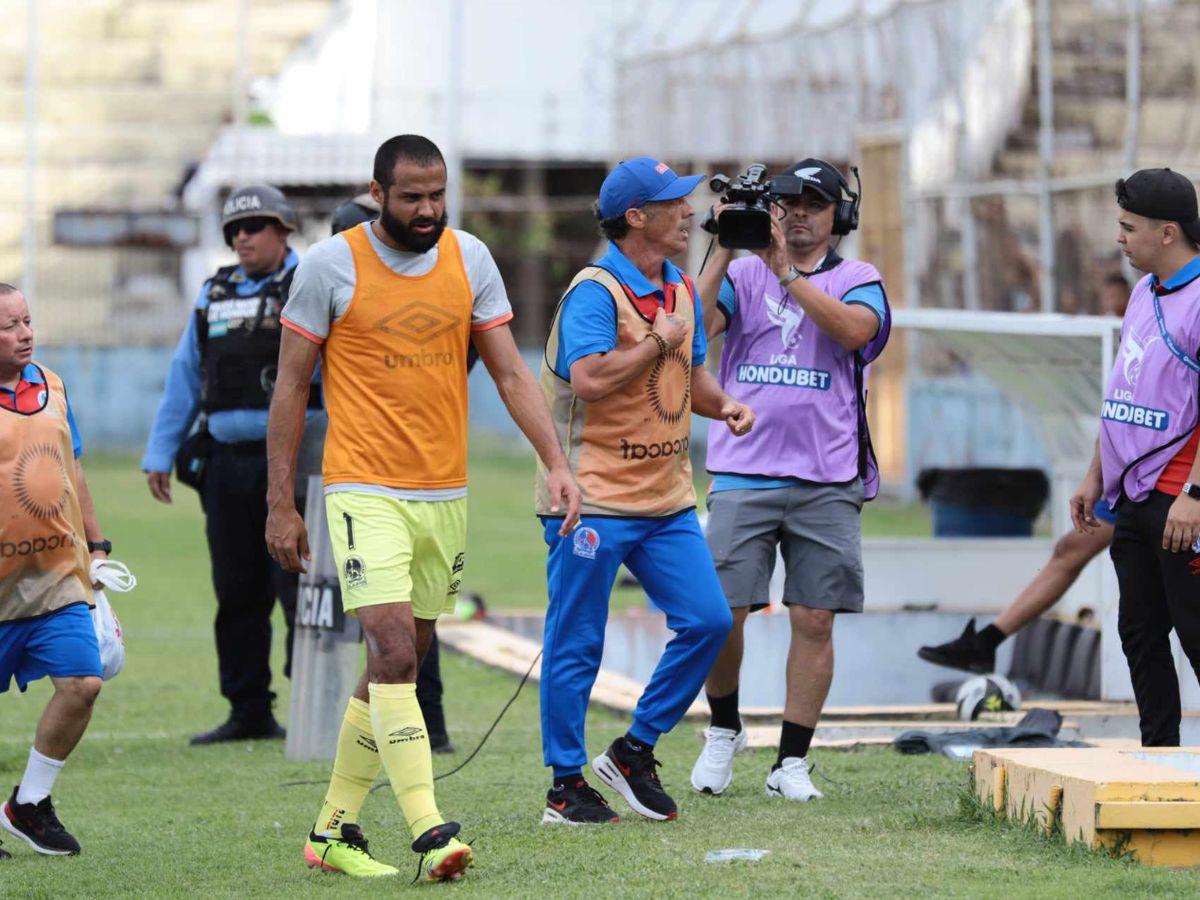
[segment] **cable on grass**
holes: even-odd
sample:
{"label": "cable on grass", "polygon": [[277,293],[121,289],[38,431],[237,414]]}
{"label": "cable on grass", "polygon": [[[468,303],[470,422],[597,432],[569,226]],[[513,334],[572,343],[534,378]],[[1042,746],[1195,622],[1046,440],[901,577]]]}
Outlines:
{"label": "cable on grass", "polygon": [[[512,696],[503,707],[476,747],[464,761],[454,768],[444,773],[435,776],[434,781],[445,779],[465,768],[476,756],[481,750],[506,713],[519,696],[523,688],[531,676],[533,669],[543,654],[540,649],[535,656]],[[328,779],[320,780],[302,780],[283,782],[280,787],[304,786],[326,784]],[[390,786],[390,782],[384,781],[372,786],[369,792],[373,793],[377,790],[386,786]]]}

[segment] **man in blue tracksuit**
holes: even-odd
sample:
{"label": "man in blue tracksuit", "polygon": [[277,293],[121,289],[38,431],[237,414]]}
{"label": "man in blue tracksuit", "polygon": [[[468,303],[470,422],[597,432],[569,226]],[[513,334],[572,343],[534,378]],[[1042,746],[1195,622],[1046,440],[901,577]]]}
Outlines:
{"label": "man in blue tracksuit", "polygon": [[596,210],[601,232],[611,242],[607,254],[577,274],[554,315],[540,377],[561,444],[584,496],[580,525],[565,536],[544,468],[539,469],[535,501],[548,547],[547,578],[549,604],[545,624],[541,681],[543,759],[554,775],[542,817],[546,824],[608,823],[618,818],[581,774],[587,759],[584,726],[589,695],[601,661],[609,597],[619,566],[628,565],[675,632],[636,707],[630,729],[591,762],[592,770],[641,816],[660,821],[675,819],[679,810],[659,781],[654,748],[659,737],[673,728],[695,698],[731,626],[731,616],[697,519],[689,453],[691,413],[722,421],[738,437],[753,428],[754,412],[725,393],[703,366],[706,349],[699,304],[692,281],[668,259],[686,250],[693,210],[686,199],[702,176],[679,177],[662,161],[644,157],[622,162],[604,180]]}
{"label": "man in blue tracksuit", "polygon": [[[266,434],[269,403],[274,384],[280,339],[280,317],[299,256],[287,244],[288,234],[298,227],[297,217],[281,192],[269,185],[253,185],[233,192],[224,205],[222,223],[226,242],[238,257],[238,265],[222,267],[203,286],[173,358],[142,462],[152,496],[164,503],[171,503],[170,471],[198,416],[203,416],[199,431],[211,434],[211,441],[190,439],[185,467],[201,494],[217,605],[215,628],[221,693],[232,705],[228,720],[212,730],[193,736],[192,745],[285,735],[273,716],[270,683],[271,610],[278,597],[288,625],[288,662],[284,673],[290,672],[290,652],[298,581],[269,558],[264,538],[267,511]],[[310,415],[320,409],[320,392],[314,387],[309,401]]]}

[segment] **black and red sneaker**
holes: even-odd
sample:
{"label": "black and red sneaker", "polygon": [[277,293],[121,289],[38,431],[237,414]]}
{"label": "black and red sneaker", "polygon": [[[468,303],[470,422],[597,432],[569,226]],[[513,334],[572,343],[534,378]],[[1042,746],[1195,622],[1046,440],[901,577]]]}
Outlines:
{"label": "black and red sneaker", "polygon": [[33,850],[46,855],[76,855],[81,849],[79,842],[63,827],[56,815],[49,795],[37,803],[18,804],[16,800],[18,787],[13,788],[13,793],[0,812],[0,826],[29,845]]}
{"label": "black and red sneaker", "polygon": [[619,817],[609,806],[601,794],[589,785],[583,778],[579,777],[566,784],[556,784],[548,793],[541,824],[557,824],[576,825],[616,823],[620,821]]}
{"label": "black and red sneaker", "polygon": [[604,753],[594,759],[591,764],[593,771],[606,783],[620,794],[634,811],[647,818],[660,821],[675,820],[678,816],[677,805],[663,789],[656,770],[661,764],[654,757],[652,748],[634,749],[625,738],[621,737],[614,741]]}

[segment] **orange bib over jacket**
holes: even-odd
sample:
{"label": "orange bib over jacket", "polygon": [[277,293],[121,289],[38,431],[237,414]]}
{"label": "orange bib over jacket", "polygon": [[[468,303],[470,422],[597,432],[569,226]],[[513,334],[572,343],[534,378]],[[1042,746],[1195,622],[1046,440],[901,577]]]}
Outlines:
{"label": "orange bib over jacket", "polygon": [[356,289],[344,314],[334,322],[323,348],[323,384],[329,421],[322,465],[325,485],[360,483],[403,489],[434,490],[467,486],[467,350],[470,337],[473,297],[457,240],[450,228],[439,238],[437,263],[424,276],[399,276],[380,259],[364,229],[352,229],[339,235],[350,245],[356,272]]}
{"label": "orange bib over jacket", "polygon": [[[578,398],[569,382],[555,374],[551,361],[557,358],[561,302],[554,316],[539,378],[563,449],[583,494],[583,514],[634,517],[665,517],[696,505],[688,450],[691,416],[692,337],[697,324],[690,283],[677,284],[667,309],[683,321],[687,330],[682,344],[656,360],[652,366],[604,398],[589,403]],[[593,279],[610,291],[617,315],[617,350],[629,350],[644,341],[652,330],[651,305],[641,310],[615,277],[605,269],[593,265],[579,272],[566,293],[583,280]],[[536,508],[538,515],[552,515],[545,470],[539,459],[536,486]]]}
{"label": "orange bib over jacket", "polygon": [[67,412],[66,392],[60,377],[40,366],[45,380],[46,401],[39,411],[27,414],[0,407],[0,623],[43,616],[73,604],[93,602],[88,573],[89,557],[74,477],[75,460]]}

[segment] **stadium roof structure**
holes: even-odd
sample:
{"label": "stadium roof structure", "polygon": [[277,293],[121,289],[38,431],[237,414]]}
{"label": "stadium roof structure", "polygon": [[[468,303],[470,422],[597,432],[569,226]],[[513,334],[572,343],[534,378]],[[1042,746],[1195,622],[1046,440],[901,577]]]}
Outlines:
{"label": "stadium roof structure", "polygon": [[747,0],[693,0],[673,4],[678,16],[634,28],[628,21],[621,36],[614,92],[614,148],[620,156],[653,147],[664,157],[700,160],[791,159],[804,154],[850,159],[861,131],[899,126],[909,146],[908,181],[917,187],[985,173],[1026,95],[1032,48],[1029,5],[1023,0],[841,0],[787,4]]}

